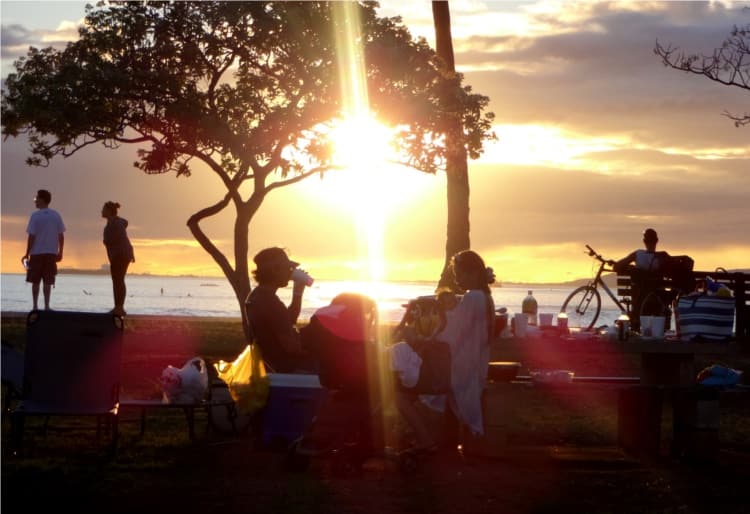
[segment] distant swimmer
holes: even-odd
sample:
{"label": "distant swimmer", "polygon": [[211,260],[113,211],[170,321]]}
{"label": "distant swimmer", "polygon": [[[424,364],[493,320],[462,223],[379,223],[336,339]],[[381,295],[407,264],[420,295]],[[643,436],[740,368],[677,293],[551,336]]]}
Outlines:
{"label": "distant swimmer", "polygon": [[93,294],[92,293],[88,291],[87,292],[84,288],[84,290],[82,290],[84,294],[89,296]]}

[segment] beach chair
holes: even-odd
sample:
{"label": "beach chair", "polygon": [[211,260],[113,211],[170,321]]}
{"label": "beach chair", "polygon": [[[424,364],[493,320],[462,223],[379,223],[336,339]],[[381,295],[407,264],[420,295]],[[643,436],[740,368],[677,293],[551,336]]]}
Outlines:
{"label": "beach chair", "polygon": [[79,418],[86,417],[96,417],[97,438],[101,437],[102,425],[110,432],[110,452],[116,452],[118,433],[118,417],[122,346],[123,319],[110,313],[96,313],[61,311],[32,311],[27,318],[21,402],[11,412],[12,440],[15,447],[20,450],[23,446],[25,422],[27,417],[40,416],[45,418],[43,429],[45,433],[50,418],[57,417]]}

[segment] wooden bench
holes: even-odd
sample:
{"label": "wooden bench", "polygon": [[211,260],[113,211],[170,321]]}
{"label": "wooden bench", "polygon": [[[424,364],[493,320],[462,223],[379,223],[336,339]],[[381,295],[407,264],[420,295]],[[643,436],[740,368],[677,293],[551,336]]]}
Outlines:
{"label": "wooden bench", "polygon": [[[735,338],[744,352],[750,351],[750,273],[715,271],[711,272],[705,271],[692,271],[692,277],[695,282],[702,280],[709,276],[715,281],[725,285],[733,291],[735,302]],[[617,271],[617,293],[619,297],[633,298],[632,282],[633,269]],[[668,277],[654,276],[648,286],[655,287],[668,293],[675,293],[672,280]],[[636,318],[640,313],[635,313]]]}

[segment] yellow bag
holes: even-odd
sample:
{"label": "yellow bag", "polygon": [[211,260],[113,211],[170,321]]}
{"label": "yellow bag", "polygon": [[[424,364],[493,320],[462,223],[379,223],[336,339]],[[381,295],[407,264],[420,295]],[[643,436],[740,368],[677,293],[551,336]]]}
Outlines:
{"label": "yellow bag", "polygon": [[247,345],[241,354],[231,363],[222,360],[214,364],[218,377],[227,384],[231,397],[236,403],[238,414],[243,415],[250,415],[266,405],[269,391],[269,381],[258,345]]}

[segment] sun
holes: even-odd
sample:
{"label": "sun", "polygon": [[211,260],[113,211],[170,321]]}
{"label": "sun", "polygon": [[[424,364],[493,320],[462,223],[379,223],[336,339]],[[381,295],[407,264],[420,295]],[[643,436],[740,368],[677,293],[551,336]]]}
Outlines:
{"label": "sun", "polygon": [[383,242],[388,222],[396,217],[401,208],[411,202],[416,202],[435,189],[438,183],[434,175],[430,175],[396,163],[398,157],[392,144],[393,131],[379,122],[372,115],[360,115],[346,118],[332,129],[329,135],[334,147],[333,162],[338,168],[326,173],[322,180],[311,180],[303,181],[305,193],[313,195],[328,208],[338,209],[356,224],[356,231],[360,238],[360,246],[367,248],[368,276],[362,279],[381,281],[386,276]]}

